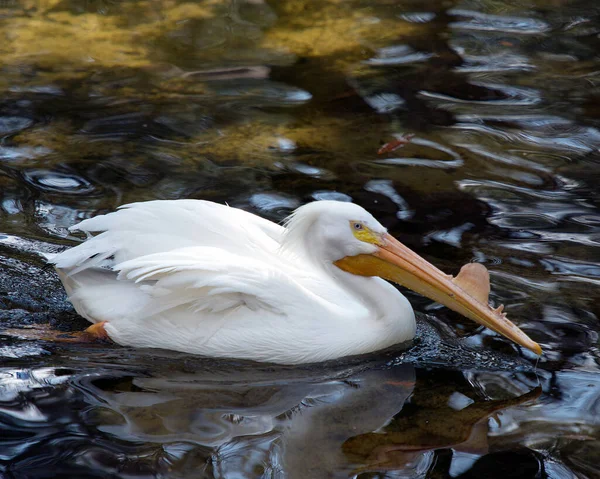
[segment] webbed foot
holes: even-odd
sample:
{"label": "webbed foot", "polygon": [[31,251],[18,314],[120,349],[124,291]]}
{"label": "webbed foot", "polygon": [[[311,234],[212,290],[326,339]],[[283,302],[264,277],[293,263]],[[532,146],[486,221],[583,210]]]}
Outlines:
{"label": "webbed foot", "polygon": [[102,321],[94,324],[83,331],[82,336],[82,341],[85,341],[87,339],[83,339],[87,336],[89,341],[102,340],[106,341],[111,339],[105,329],[105,325],[108,324],[108,321]]}

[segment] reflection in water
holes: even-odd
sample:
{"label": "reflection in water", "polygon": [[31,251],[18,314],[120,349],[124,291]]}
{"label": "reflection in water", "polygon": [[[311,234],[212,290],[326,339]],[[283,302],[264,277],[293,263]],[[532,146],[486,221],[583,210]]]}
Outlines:
{"label": "reflection in water", "polygon": [[[446,272],[475,259],[492,270],[492,301],[505,304],[511,318],[545,348],[537,372],[543,393],[536,402],[538,379],[525,372],[501,373],[518,362],[489,361],[488,353],[535,359],[504,340],[409,292],[416,311],[433,313],[444,340],[431,342],[427,336],[389,364],[408,361],[422,368],[369,366],[363,370],[275,371],[177,358],[149,365],[145,353],[91,346],[73,351],[46,342],[0,337],[0,355],[6,363],[0,377],[0,475],[11,477],[324,477],[515,477],[599,477],[598,372],[600,202],[598,197],[600,5],[586,0],[431,0],[369,0],[113,1],[0,0],[0,325],[26,334],[41,327],[70,331],[85,327],[66,302],[53,272],[44,267],[38,252],[55,252],[78,241],[67,228],[82,219],[129,202],[153,199],[200,198],[232,204],[279,221],[296,206],[315,199],[354,201],[367,208],[402,241]],[[425,370],[423,358],[444,370]],[[401,149],[384,147],[410,137]]]}
{"label": "reflection in water", "polygon": [[[150,355],[138,355],[134,371],[108,363],[95,369],[41,368],[4,369],[0,378],[0,416],[3,426],[13,432],[2,439],[2,463],[11,465],[7,470],[17,477],[40,477],[49,466],[66,474],[89,477],[95,469],[138,477],[169,472],[170,477],[185,477],[193,471],[203,471],[213,477],[346,477],[362,470],[398,470],[421,475],[434,466],[431,455],[440,450],[486,454],[490,427],[485,420],[494,413],[499,425],[503,422],[501,410],[508,408],[518,413],[520,405],[537,399],[540,390],[518,381],[513,384],[514,391],[503,393],[504,399],[492,399],[472,384],[473,378],[460,373],[416,370],[411,366],[386,367],[383,363],[298,369],[280,367],[268,368],[222,363],[217,371],[214,362],[190,359],[192,363],[171,360],[167,368],[161,369]],[[185,372],[192,364],[196,371]]]}

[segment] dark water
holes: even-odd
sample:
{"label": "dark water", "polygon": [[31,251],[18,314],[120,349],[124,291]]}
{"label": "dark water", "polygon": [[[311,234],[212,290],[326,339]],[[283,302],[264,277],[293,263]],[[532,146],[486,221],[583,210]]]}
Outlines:
{"label": "dark water", "polygon": [[[600,6],[588,0],[302,1],[140,1],[10,0],[0,3],[0,325],[11,330],[0,336],[0,477],[322,478],[328,477],[391,478],[567,478],[600,477],[600,390],[598,332],[600,289]],[[302,368],[261,366],[101,345],[75,345],[23,338],[48,328],[70,331],[86,327],[65,302],[56,278],[37,253],[77,243],[66,228],[79,220],[134,200],[200,198],[225,202],[279,221],[295,207],[315,199],[352,200],[367,208],[401,240],[450,274],[472,259],[484,263],[492,272],[493,298],[545,351],[536,368],[534,356],[450,312],[408,292],[416,310],[433,316],[428,322],[443,339],[431,340],[427,328],[412,351]],[[392,150],[388,144],[409,134],[414,135],[406,146]],[[506,362],[489,360],[504,353]]]}

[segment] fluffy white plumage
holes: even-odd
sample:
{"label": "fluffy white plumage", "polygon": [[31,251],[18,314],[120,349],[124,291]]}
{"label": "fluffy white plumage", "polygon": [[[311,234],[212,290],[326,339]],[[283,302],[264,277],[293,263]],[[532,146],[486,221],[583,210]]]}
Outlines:
{"label": "fluffy white plumage", "polygon": [[319,361],[378,350],[413,338],[415,330],[414,314],[409,302],[392,286],[380,278],[357,276],[343,271],[332,263],[347,256],[373,253],[375,246],[355,238],[351,225],[358,221],[377,234],[386,230],[364,209],[354,204],[329,201],[316,202],[298,208],[283,227],[242,210],[200,200],[147,201],[128,205],[113,213],[85,220],[71,229],[97,234],[80,245],[58,255],[53,260],[77,312],[92,322],[109,321],[105,328],[111,338],[119,344],[143,347],[157,347],[217,357],[232,357],[291,364]]}

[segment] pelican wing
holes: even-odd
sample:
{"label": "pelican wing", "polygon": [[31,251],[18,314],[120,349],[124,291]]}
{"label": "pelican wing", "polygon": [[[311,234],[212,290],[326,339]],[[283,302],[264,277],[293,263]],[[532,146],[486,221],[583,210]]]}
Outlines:
{"label": "pelican wing", "polygon": [[87,219],[72,227],[71,231],[82,231],[87,234],[100,233],[78,246],[62,253],[52,260],[57,268],[65,270],[71,275],[98,266],[110,267],[142,256],[195,246],[217,247],[226,251],[266,258],[280,246],[284,228],[276,224],[239,209],[200,200],[164,200],[129,204],[112,213]]}
{"label": "pelican wing", "polygon": [[148,295],[148,302],[137,312],[136,317],[151,316],[174,308],[185,307],[194,313],[219,313],[238,308],[246,308],[252,311],[268,312],[285,315],[309,301],[316,301],[316,297],[296,279],[297,270],[294,277],[275,266],[276,261],[269,264],[263,261],[227,252],[218,248],[204,247],[192,247],[140,257],[120,264],[115,267],[118,272],[117,281],[137,284],[139,289]]}

